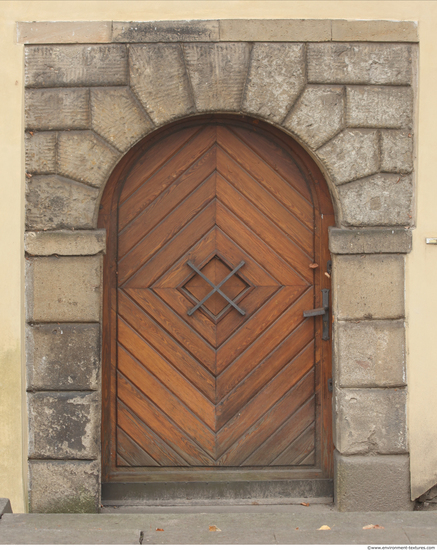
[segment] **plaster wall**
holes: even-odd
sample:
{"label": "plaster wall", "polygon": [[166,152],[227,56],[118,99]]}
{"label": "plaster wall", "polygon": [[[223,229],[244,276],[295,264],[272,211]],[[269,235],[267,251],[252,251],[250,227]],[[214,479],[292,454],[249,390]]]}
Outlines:
{"label": "plaster wall", "polygon": [[416,229],[413,233],[413,251],[407,258],[407,287],[409,424],[412,482],[412,498],[416,498],[436,482],[435,476],[437,459],[437,412],[431,407],[437,388],[434,364],[433,334],[437,323],[432,311],[437,309],[437,292],[433,290],[437,263],[437,248],[425,244],[425,237],[437,235],[434,212],[437,196],[437,186],[432,182],[436,166],[434,130],[437,116],[434,94],[437,76],[434,37],[434,29],[437,22],[437,2],[286,2],[225,2],[85,2],[2,2],[0,44],[2,55],[1,73],[3,85],[0,91],[0,137],[3,174],[0,185],[2,215],[0,221],[2,231],[1,250],[4,258],[0,270],[1,333],[0,348],[1,357],[0,372],[0,438],[2,442],[0,456],[2,465],[0,481],[2,495],[11,498],[14,512],[24,511],[26,501],[24,472],[27,434],[22,402],[24,379],[22,366],[23,348],[23,245],[23,191],[24,187],[22,122],[23,88],[22,74],[23,46],[15,43],[15,21],[153,20],[247,18],[250,4],[250,18],[375,19],[415,20],[419,22],[421,61],[418,104],[420,108],[416,138],[420,153],[417,162]]}

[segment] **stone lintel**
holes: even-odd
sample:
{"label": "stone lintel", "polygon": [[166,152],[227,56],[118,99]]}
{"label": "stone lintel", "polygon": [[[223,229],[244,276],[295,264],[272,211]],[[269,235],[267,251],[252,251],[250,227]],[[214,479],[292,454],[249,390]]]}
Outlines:
{"label": "stone lintel", "polygon": [[150,21],[128,22],[88,21],[65,21],[17,22],[17,43],[26,44],[80,44],[102,43],[189,42],[244,41],[255,42],[325,42],[330,41],[345,42],[418,42],[418,23],[413,21],[368,20],[291,19],[224,19],[220,20]]}
{"label": "stone lintel", "polygon": [[354,229],[353,230],[329,227],[329,248],[331,253],[336,254],[375,254],[398,253],[405,254],[410,252],[412,247],[412,233],[410,229],[398,228],[388,228]]}
{"label": "stone lintel", "polygon": [[106,252],[106,232],[103,228],[96,230],[81,230],[71,231],[67,230],[51,231],[30,231],[25,233],[25,251],[28,255],[35,256],[49,256],[53,255],[68,256],[90,256]]}
{"label": "stone lintel", "polygon": [[17,22],[17,43],[28,44],[48,44],[71,43],[107,43],[112,41],[112,22],[108,21],[44,21],[40,22]]}

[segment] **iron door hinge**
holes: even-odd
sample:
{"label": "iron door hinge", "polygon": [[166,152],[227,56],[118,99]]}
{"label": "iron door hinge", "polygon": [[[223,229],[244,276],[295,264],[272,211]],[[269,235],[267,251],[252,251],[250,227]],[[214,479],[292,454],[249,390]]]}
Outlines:
{"label": "iron door hinge", "polygon": [[328,390],[329,392],[333,392],[333,383],[332,378],[329,378],[327,382],[328,382]]}

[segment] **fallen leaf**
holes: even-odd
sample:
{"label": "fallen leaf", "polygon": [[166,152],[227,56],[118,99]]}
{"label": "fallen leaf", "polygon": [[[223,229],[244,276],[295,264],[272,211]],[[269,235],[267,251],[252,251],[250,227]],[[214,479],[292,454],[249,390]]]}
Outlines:
{"label": "fallen leaf", "polygon": [[255,501],[250,504],[254,505],[259,505],[259,503]]}
{"label": "fallen leaf", "polygon": [[316,263],[311,263],[310,265],[309,263],[309,268],[314,269],[315,269],[320,266]]}
{"label": "fallen leaf", "polygon": [[34,132],[30,131],[29,132],[29,133],[32,137],[34,134]]}
{"label": "fallen leaf", "polygon": [[210,527],[209,525],[209,531],[212,532],[219,532],[222,530],[220,529],[215,525],[211,525]]}
{"label": "fallen leaf", "polygon": [[304,502],[299,503],[303,506],[309,507],[310,505],[311,504]]}
{"label": "fallen leaf", "polygon": [[165,530],[161,528],[156,528],[156,531],[161,532],[163,532]]}
{"label": "fallen leaf", "polygon": [[295,527],[295,530],[299,530],[298,526],[296,529]]}
{"label": "fallen leaf", "polygon": [[331,528],[327,525],[323,525],[318,529],[316,530],[331,530]]}
{"label": "fallen leaf", "polygon": [[371,529],[384,529],[384,527],[379,525],[370,524],[363,527],[364,530]]}

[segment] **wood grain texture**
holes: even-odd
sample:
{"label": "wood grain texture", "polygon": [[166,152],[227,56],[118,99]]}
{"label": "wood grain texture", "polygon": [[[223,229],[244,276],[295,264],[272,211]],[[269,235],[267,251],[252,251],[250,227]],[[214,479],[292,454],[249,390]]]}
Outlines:
{"label": "wood grain texture", "polygon": [[[325,266],[328,259],[327,228],[334,220],[329,194],[316,166],[300,147],[280,132],[263,126],[235,122],[231,117],[207,118],[178,124],[144,141],[114,173],[112,189],[105,190],[100,221],[114,240],[105,261],[105,298],[104,359],[107,363],[104,416],[104,434],[110,434],[104,457],[106,481],[125,471],[141,473],[162,468],[236,467],[241,468],[275,467],[304,468],[331,475],[332,436],[330,430],[330,396],[324,387],[330,374],[329,345],[321,340],[321,319],[303,319],[303,310],[321,306],[321,289],[329,287]],[[221,292],[206,296],[239,264],[239,270],[220,286]],[[187,313],[205,298],[204,304],[192,314]],[[203,275],[196,274],[186,262],[190,261]],[[228,302],[233,299],[244,315]],[[315,270],[308,266],[314,262],[321,267]]]}

